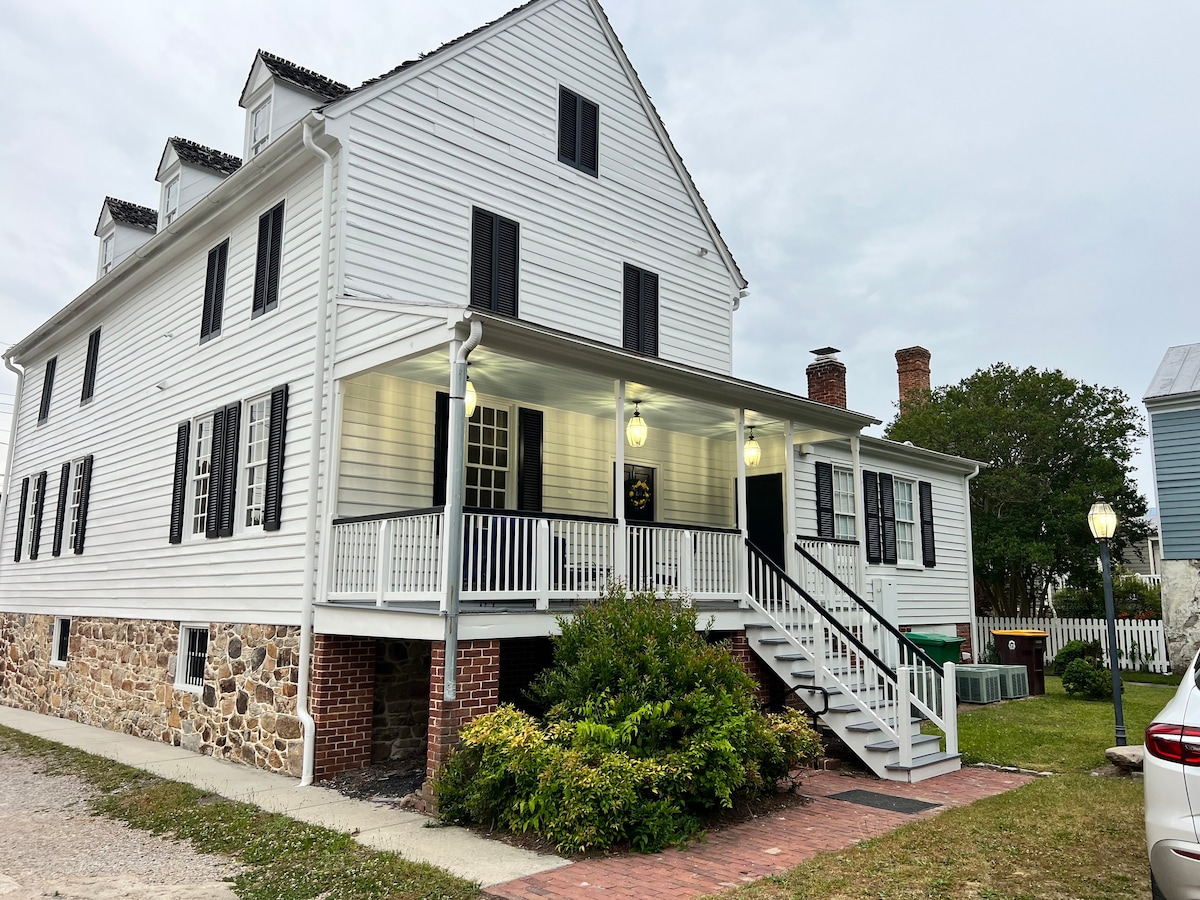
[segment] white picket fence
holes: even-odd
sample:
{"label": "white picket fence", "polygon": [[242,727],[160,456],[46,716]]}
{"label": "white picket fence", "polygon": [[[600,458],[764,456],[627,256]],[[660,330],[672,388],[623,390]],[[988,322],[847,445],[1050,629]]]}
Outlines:
{"label": "white picket fence", "polygon": [[[1107,620],[1100,619],[979,617],[976,622],[975,646],[981,655],[984,647],[993,641],[992,630],[1038,629],[1047,632],[1046,663],[1051,664],[1059,649],[1071,640],[1100,641],[1106,660],[1108,651]],[[1158,673],[1166,673],[1169,667],[1162,619],[1133,620],[1119,618],[1116,622],[1116,637],[1121,669],[1146,670]]]}

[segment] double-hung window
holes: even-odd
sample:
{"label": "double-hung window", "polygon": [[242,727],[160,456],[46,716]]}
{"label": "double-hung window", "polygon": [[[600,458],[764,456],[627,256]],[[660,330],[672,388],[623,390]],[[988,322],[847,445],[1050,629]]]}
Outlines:
{"label": "double-hung window", "polygon": [[[863,502],[865,517],[866,551],[868,563],[881,563],[889,565],[921,565],[933,568],[936,564],[936,540],[933,515],[932,483],[928,481],[920,481],[863,469]],[[918,557],[918,539],[921,553]]]}
{"label": "double-hung window", "polygon": [[204,687],[209,638],[209,627],[204,625],[181,625],[179,631],[179,641],[176,668],[175,686],[180,689],[199,692]]}
{"label": "double-hung window", "polygon": [[276,308],[279,302],[282,238],[285,204],[281,201],[277,206],[260,216],[257,249],[252,311],[252,319]]}
{"label": "double-hung window", "polygon": [[591,175],[598,176],[598,149],[599,115],[597,104],[564,87],[560,87],[559,98],[559,128],[558,157],[560,161]]}
{"label": "double-hung window", "polygon": [[468,422],[466,449],[466,483],[465,506],[502,510],[507,507],[508,478],[510,447],[509,410],[479,405]]}
{"label": "double-hung window", "polygon": [[251,131],[249,155],[252,158],[262,151],[270,141],[271,121],[271,109],[272,105],[271,98],[269,97],[254,109],[251,115]]}
{"label": "double-hung window", "polygon": [[211,471],[212,460],[213,414],[205,415],[192,420],[191,448],[189,453],[188,476],[190,523],[190,533],[202,535],[206,533],[210,511],[210,492],[212,488]]}
{"label": "double-hung window", "polygon": [[629,264],[625,264],[623,283],[623,322],[622,345],[624,349],[654,357],[658,356],[658,330],[659,278],[656,274]]}
{"label": "double-hung window", "polygon": [[916,537],[914,507],[914,482],[896,478],[894,482],[894,510],[895,516],[897,561],[901,563],[916,563],[915,547]]}
{"label": "double-hung window", "polygon": [[853,540],[857,538],[853,471],[849,469],[834,467],[832,471],[832,478],[834,525],[833,537],[840,540]]}
{"label": "double-hung window", "polygon": [[41,538],[41,531],[47,483],[47,472],[43,471],[28,479],[30,492],[29,501],[26,511],[26,529],[28,559],[35,560],[39,557]]}
{"label": "double-hung window", "polygon": [[244,526],[261,526],[263,522],[268,455],[270,412],[270,395],[250,400],[246,406],[247,432],[246,441],[244,511]]}
{"label": "double-hung window", "polygon": [[102,240],[102,253],[101,268],[102,274],[106,274],[113,268],[115,260],[115,233],[110,233]]}
{"label": "double-hung window", "polygon": [[65,536],[69,548],[76,554],[81,554],[83,550],[87,511],[89,498],[93,457],[89,455],[62,464],[59,480],[59,490],[53,537],[52,554],[57,557],[61,555]]}
{"label": "double-hung window", "polygon": [[163,225],[169,224],[177,217],[179,209],[180,177],[176,176],[168,182],[164,193],[163,210]]}
{"label": "double-hung window", "polygon": [[519,225],[515,222],[479,208],[472,209],[470,284],[469,306],[514,317],[518,316],[519,250]]}

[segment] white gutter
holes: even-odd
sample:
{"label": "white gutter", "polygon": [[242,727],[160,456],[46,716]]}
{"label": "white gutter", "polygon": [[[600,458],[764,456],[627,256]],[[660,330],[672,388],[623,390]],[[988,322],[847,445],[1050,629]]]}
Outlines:
{"label": "white gutter", "polygon": [[445,646],[443,700],[455,701],[457,692],[457,650],[461,580],[457,574],[462,556],[465,483],[465,403],[464,398],[467,379],[467,362],[471,353],[480,342],[482,335],[482,321],[473,317],[470,321],[470,334],[459,348],[451,366],[448,432],[447,486],[444,513],[446,525],[446,543],[448,564],[446,568],[445,623],[444,636]]}
{"label": "white gutter", "polygon": [[6,353],[3,359],[6,368],[17,376],[17,382],[11,416],[7,457],[2,500],[0,500],[0,547],[3,547],[3,539],[13,477],[13,467],[15,454],[17,427],[21,406],[25,369],[14,365]]}
{"label": "white gutter", "polygon": [[970,482],[979,474],[981,467],[977,464],[972,472],[964,476],[964,491],[966,534],[966,556],[968,581],[969,623],[971,637],[973,658],[972,662],[979,663],[982,648],[974,646],[977,632],[977,623],[972,529],[972,524],[970,500]]}
{"label": "white gutter", "polygon": [[314,778],[316,725],[309,709],[309,693],[315,592],[319,569],[317,562],[317,523],[320,510],[320,459],[324,410],[332,404],[324,403],[328,388],[327,369],[327,335],[329,260],[331,248],[331,233],[333,166],[332,157],[313,142],[311,122],[306,118],[303,123],[303,146],[322,162],[322,212],[311,406],[304,564],[304,582],[300,612],[301,628],[297,693],[297,712],[304,729],[303,759],[300,786],[310,786]]}

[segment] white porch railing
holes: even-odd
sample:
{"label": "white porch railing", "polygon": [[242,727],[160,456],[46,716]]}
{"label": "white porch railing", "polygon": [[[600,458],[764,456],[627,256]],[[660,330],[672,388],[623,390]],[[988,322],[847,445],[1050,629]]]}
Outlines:
{"label": "white porch railing", "polygon": [[[976,620],[975,645],[977,655],[989,643],[995,642],[991,630],[1035,629],[1047,632],[1045,663],[1049,665],[1062,647],[1070,640],[1100,641],[1105,660],[1108,652],[1107,623],[1105,619],[980,617]],[[1162,619],[1116,619],[1115,626],[1120,668],[1126,670],[1146,670],[1166,674],[1170,668]]]}
{"label": "white porch railing", "polygon": [[[859,549],[856,542],[823,540],[808,538],[799,538],[796,545],[806,552],[852,591],[860,596],[863,594],[859,557]],[[797,583],[818,602],[831,611],[849,610],[850,598],[802,553],[797,553]]]}
{"label": "white porch railing", "polygon": [[[741,600],[744,568],[741,535],[738,531],[631,524],[623,529],[611,520],[474,511],[465,514],[462,565],[450,569],[462,572],[461,598],[466,601],[532,601],[542,610],[553,600],[597,596],[610,580],[624,581],[632,587],[689,596],[694,600]],[[380,605],[398,602],[443,602],[445,590],[443,559],[444,512],[424,512],[335,522],[331,538],[333,560],[328,593],[329,601],[373,601]]]}

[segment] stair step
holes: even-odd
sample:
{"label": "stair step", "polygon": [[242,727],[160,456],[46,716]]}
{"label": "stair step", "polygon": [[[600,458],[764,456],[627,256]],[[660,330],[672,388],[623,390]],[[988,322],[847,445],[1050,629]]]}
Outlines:
{"label": "stair step", "polygon": [[[899,745],[897,741],[892,739],[881,741],[865,745],[865,749],[875,751],[883,751],[885,752],[898,749]],[[936,744],[940,747],[941,738],[937,735],[931,735],[921,734],[912,736],[912,744],[914,748],[931,743]]]}
{"label": "stair step", "polygon": [[[862,733],[868,733],[880,731],[881,729],[879,725],[873,722],[859,723],[845,726],[847,731]],[[910,717],[909,722],[910,726],[920,724],[923,720],[918,717]],[[894,727],[895,723],[893,719],[886,719],[885,721],[889,727]]]}
{"label": "stair step", "polygon": [[943,752],[938,752],[914,758],[910,766],[905,766],[898,763],[886,765],[886,770],[901,772],[906,771],[910,772],[939,763],[961,759],[961,753],[950,754]]}

